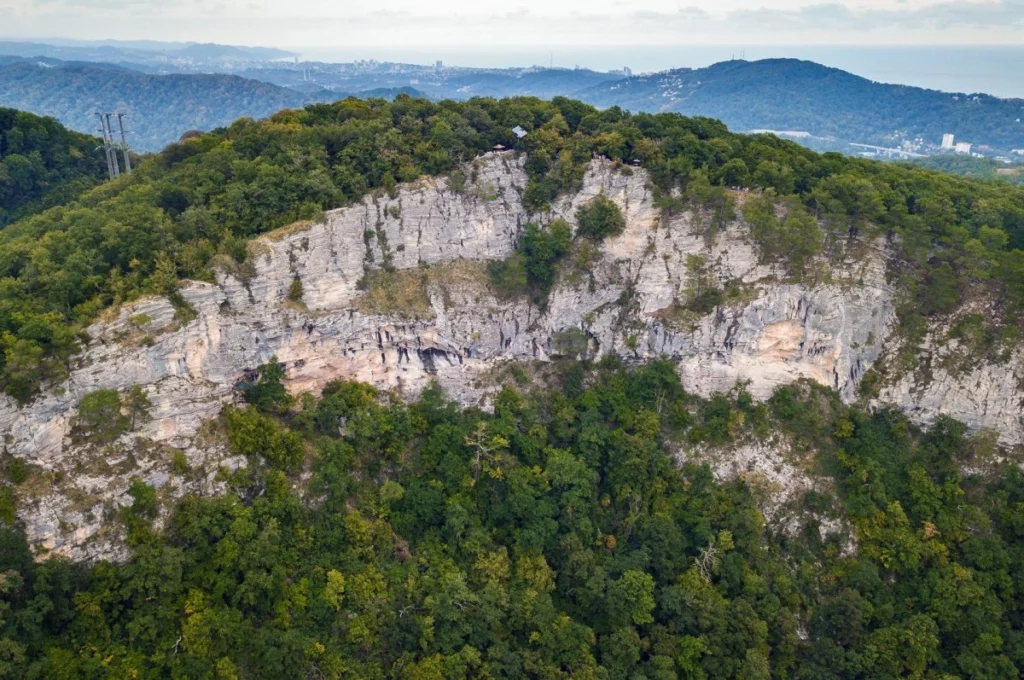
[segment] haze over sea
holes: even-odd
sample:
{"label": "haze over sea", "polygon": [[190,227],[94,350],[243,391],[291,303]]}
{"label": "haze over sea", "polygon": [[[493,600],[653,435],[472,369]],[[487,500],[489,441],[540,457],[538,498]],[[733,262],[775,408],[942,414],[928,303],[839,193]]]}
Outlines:
{"label": "haze over sea", "polygon": [[697,68],[743,56],[749,60],[786,57],[805,59],[842,69],[875,81],[902,84],[954,92],[982,92],[1002,97],[1024,97],[1024,46],[808,46],[655,45],[651,46],[489,47],[478,46],[338,47],[311,48],[293,47],[305,60],[348,61],[367,59],[413,63],[432,63],[439,59],[452,66],[501,67],[553,64],[562,67],[578,66],[604,71],[628,66],[635,73],[685,67]]}

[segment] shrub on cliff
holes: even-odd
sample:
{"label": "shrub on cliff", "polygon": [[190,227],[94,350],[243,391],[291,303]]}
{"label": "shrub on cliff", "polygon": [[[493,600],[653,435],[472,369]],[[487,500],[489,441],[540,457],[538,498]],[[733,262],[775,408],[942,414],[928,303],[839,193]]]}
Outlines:
{"label": "shrub on cliff", "polygon": [[98,444],[107,444],[112,442],[129,429],[131,423],[129,418],[121,413],[122,404],[119,393],[112,389],[100,389],[84,395],[79,406],[79,411],[74,428],[75,433],[79,439]]}
{"label": "shrub on cliff", "polygon": [[546,305],[547,297],[555,281],[557,264],[570,250],[572,243],[571,227],[565,220],[555,219],[545,229],[534,223],[527,224],[514,253],[504,260],[490,264],[488,271],[492,287],[499,297],[507,298],[529,293],[534,304],[542,307]]}
{"label": "shrub on cliff", "polygon": [[621,234],[625,228],[625,219],[618,205],[603,194],[600,194],[593,199],[579,208],[576,213],[577,225],[577,236],[598,240]]}
{"label": "shrub on cliff", "polygon": [[284,374],[284,366],[274,355],[268,363],[260,366],[257,370],[258,378],[255,384],[243,384],[241,388],[247,402],[251,404],[264,413],[283,413],[293,404],[294,400],[288,393],[283,383]]}

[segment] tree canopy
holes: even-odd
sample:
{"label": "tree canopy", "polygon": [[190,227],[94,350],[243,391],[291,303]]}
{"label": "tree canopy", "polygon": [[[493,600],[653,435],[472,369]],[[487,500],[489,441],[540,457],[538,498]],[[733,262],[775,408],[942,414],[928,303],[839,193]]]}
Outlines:
{"label": "tree canopy", "polygon": [[[137,479],[120,516],[133,550],[126,563],[85,565],[54,559],[36,564],[18,533],[0,527],[0,677],[475,678],[802,678],[1017,678],[1024,665],[1024,474],[1013,462],[998,462],[989,442],[947,418],[922,431],[897,412],[846,407],[835,392],[805,384],[781,388],[764,404],[740,390],[703,400],[684,391],[670,361],[629,369],[610,360],[599,365],[558,363],[546,386],[498,393],[492,413],[459,408],[433,387],[410,405],[359,383],[338,382],[287,410],[272,402],[224,413],[232,453],[247,456],[248,466],[227,475],[223,497],[184,499],[157,529],[160,492]],[[807,456],[802,464],[824,480],[792,500],[791,528],[767,522],[757,506],[757,476],[720,480],[689,454],[702,449],[715,457],[774,432]]]}
{"label": "tree canopy", "polygon": [[67,130],[54,119],[41,117],[11,109],[0,108],[0,228],[21,217],[51,206],[71,201],[81,192],[94,186],[106,177],[105,161],[97,149],[101,142],[96,138]]}

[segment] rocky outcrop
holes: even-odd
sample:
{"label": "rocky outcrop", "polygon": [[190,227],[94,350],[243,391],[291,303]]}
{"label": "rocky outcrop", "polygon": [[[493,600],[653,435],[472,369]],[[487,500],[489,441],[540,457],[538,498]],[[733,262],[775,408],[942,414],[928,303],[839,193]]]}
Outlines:
{"label": "rocky outcrop", "polygon": [[[498,300],[488,288],[484,264],[512,253],[519,230],[530,218],[519,199],[527,183],[521,160],[508,153],[484,156],[466,172],[475,179],[465,191],[453,191],[445,179],[425,180],[329,213],[323,223],[294,226],[256,240],[246,266],[226,265],[214,284],[188,283],[181,292],[195,316],[188,321],[165,299],[140,300],[87,330],[92,339],[66,384],[21,409],[8,399],[0,403],[0,425],[8,452],[32,462],[46,481],[23,493],[19,512],[34,543],[76,558],[116,554],[117,539],[104,535],[103,517],[124,503],[130,477],[138,474],[171,498],[190,491],[215,492],[220,465],[238,466],[206,423],[235,398],[235,386],[250,371],[275,356],[284,364],[290,390],[316,392],[332,379],[358,379],[412,396],[434,379],[463,404],[485,404],[496,388],[493,368],[506,361],[546,359],[559,352],[612,353],[637,361],[666,355],[676,361],[687,389],[703,394],[727,390],[742,381],[756,397],[766,397],[777,386],[805,377],[830,386],[852,400],[859,380],[885,350],[893,323],[893,292],[885,282],[886,252],[880,243],[867,248],[868,256],[834,269],[829,284],[781,284],[776,272],[760,263],[739,222],[710,239],[692,214],[667,219],[653,204],[645,173],[594,161],[578,194],[562,199],[542,221],[559,216],[572,222],[577,208],[601,192],[623,207],[628,229],[603,243],[596,259],[567,262],[544,313],[524,300]],[[998,424],[1009,442],[1024,440],[1016,413],[1020,390],[999,369],[976,379],[992,385],[981,397],[971,380],[935,381],[923,388],[898,383],[884,394],[923,421],[945,411],[972,423]],[[68,437],[81,396],[100,388],[126,389],[143,385],[153,403],[151,420],[103,455],[123,456],[122,465],[97,465]],[[676,305],[693,283],[687,257],[701,256],[709,277],[739,293],[709,315],[687,312]],[[397,302],[394,309],[367,304],[366,274],[381,271],[406,285],[419,286],[426,306],[413,314]],[[190,473],[175,472],[175,458],[185,458]],[[144,440],[147,456],[134,454]]]}
{"label": "rocky outcrop", "polygon": [[942,414],[962,422],[973,430],[987,429],[995,430],[1004,444],[1024,444],[1024,351],[1018,349],[995,361],[978,360],[969,349],[962,346],[955,340],[939,341],[944,336],[943,329],[937,327],[921,351],[918,370],[907,372],[882,388],[877,404],[895,404],[913,420],[921,424],[930,424]]}

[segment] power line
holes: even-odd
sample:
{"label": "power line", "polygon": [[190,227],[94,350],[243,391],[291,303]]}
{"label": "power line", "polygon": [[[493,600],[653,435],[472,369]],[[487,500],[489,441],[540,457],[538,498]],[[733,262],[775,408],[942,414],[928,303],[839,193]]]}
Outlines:
{"label": "power line", "polygon": [[[121,149],[126,173],[131,174],[132,170],[129,146],[127,142],[127,135],[123,120],[127,114],[123,113],[103,112],[95,112],[100,122],[100,130],[103,140],[103,148],[107,163],[108,175],[112,179],[120,176],[120,164],[118,159],[117,148]],[[115,140],[112,118],[117,115],[120,138],[120,145]]]}
{"label": "power line", "polygon": [[111,117],[113,114],[109,112],[105,114],[106,130],[109,140],[108,152],[112,158],[114,173],[114,177],[118,177],[120,174],[120,168],[116,153],[115,144],[113,138],[113,131],[111,123]]}
{"label": "power line", "polygon": [[119,125],[122,147],[122,152],[126,169],[126,173],[131,174],[132,170],[125,130],[123,123],[123,118],[128,114],[122,113],[118,113],[117,116]]}
{"label": "power line", "polygon": [[104,115],[99,112],[95,112],[100,122],[100,130],[103,140],[103,144],[104,154],[106,159],[109,179],[115,178],[115,160],[112,156],[111,146]]}

